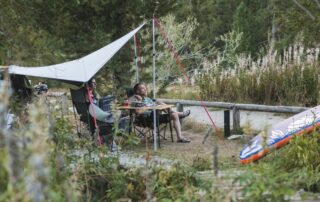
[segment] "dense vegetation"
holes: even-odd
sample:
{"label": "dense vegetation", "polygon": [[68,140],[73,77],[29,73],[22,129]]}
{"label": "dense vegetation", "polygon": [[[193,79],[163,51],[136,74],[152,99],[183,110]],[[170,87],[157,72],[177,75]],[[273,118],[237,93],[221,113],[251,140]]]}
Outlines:
{"label": "dense vegetation", "polygon": [[[49,65],[81,57],[111,42],[134,28],[145,20],[149,20],[146,27],[139,35],[141,62],[141,79],[147,82],[151,81],[152,52],[150,19],[154,16],[160,20],[161,24],[179,56],[193,85],[178,92],[179,99],[186,95],[192,99],[199,95],[206,100],[271,104],[315,106],[320,102],[319,90],[320,48],[320,0],[298,0],[285,1],[279,0],[165,0],[120,0],[74,0],[64,1],[22,0],[10,1],[0,0],[0,65],[15,64],[25,66]],[[232,185],[226,187],[220,186],[223,179],[214,177],[203,179],[196,174],[197,170],[210,169],[211,162],[199,160],[191,167],[175,164],[168,168],[150,165],[142,168],[127,168],[120,165],[118,155],[109,155],[107,148],[94,145],[90,136],[78,138],[72,129],[68,116],[64,116],[63,112],[40,99],[26,106],[17,120],[13,130],[5,130],[3,118],[9,104],[10,92],[5,84],[0,86],[0,201],[115,201],[119,199],[136,201],[143,200],[176,201],[233,201],[237,200],[250,201],[286,201],[300,189],[315,192],[320,192],[319,131],[315,130],[311,135],[303,135],[294,139],[289,146],[270,155],[258,163],[243,167],[237,166],[236,169],[242,171],[240,176],[231,177]],[[123,89],[132,84],[135,67],[133,41],[115,56],[97,76],[101,85],[99,90],[103,93],[110,91],[118,95],[124,92]],[[177,83],[183,76],[162,35],[157,32],[157,80],[160,84],[159,93],[165,93],[168,85]],[[50,87],[58,87],[63,84],[48,80]],[[77,155],[80,150],[84,155]],[[130,136],[123,139],[130,140]]]}
{"label": "dense vegetation", "polygon": [[[141,80],[149,82],[151,78],[152,55],[151,36],[151,19],[153,15],[159,19],[180,58],[181,62],[192,80],[196,78],[198,73],[207,74],[199,84],[204,99],[220,99],[221,95],[218,91],[232,94],[229,89],[237,86],[222,87],[217,83],[202,84],[210,80],[217,80],[216,74],[212,67],[217,65],[220,69],[228,71],[242,65],[245,59],[255,62],[258,70],[262,68],[272,69],[270,74],[263,72],[267,79],[259,79],[260,75],[248,75],[252,68],[249,63],[246,67],[248,71],[240,71],[245,80],[257,80],[257,85],[245,84],[254,96],[242,100],[237,96],[222,96],[222,100],[237,102],[275,103],[286,104],[313,105],[317,103],[319,98],[314,93],[308,101],[297,99],[294,103],[287,93],[286,83],[290,85],[291,75],[273,71],[282,71],[284,55],[288,52],[296,50],[302,60],[312,54],[315,60],[309,72],[319,68],[318,60],[319,56],[320,4],[318,0],[311,1],[305,0],[279,1],[281,0],[254,1],[244,0],[239,1],[231,0],[195,0],[185,1],[181,0],[159,1],[154,0],[146,1],[141,0],[123,1],[97,1],[79,0],[47,2],[35,0],[27,1],[1,1],[0,16],[0,63],[4,65],[15,64],[26,66],[48,65],[78,58],[87,54],[118,38],[145,20],[148,21],[146,28],[139,34],[141,63],[139,63],[142,70]],[[97,75],[103,84],[101,91],[112,91],[116,94],[123,93],[123,89],[132,84],[135,67],[133,43],[129,43],[126,48],[121,50],[106,67]],[[157,32],[157,78],[160,85],[159,93],[163,93],[167,85],[183,77],[179,68],[175,62],[162,35]],[[280,92],[266,92],[274,95],[268,95],[267,101],[254,97],[264,97],[263,86],[269,86],[269,79],[273,79],[284,83],[277,82],[277,86],[284,85]],[[300,96],[309,95],[310,85],[297,85],[290,89],[294,95]],[[260,61],[274,53],[279,60],[271,61],[271,65],[260,66]],[[290,65],[300,69],[302,65],[291,58],[287,58]],[[248,94],[246,89],[238,88],[236,95]],[[305,83],[314,83],[306,76],[300,79]],[[239,81],[228,78],[233,83],[239,83]],[[297,45],[301,48],[295,49],[289,48]],[[313,88],[317,88],[319,84],[315,83]],[[280,77],[271,77],[279,73]],[[208,68],[211,69],[208,75]]]}
{"label": "dense vegetation", "polygon": [[[299,191],[319,192],[320,182],[319,170],[320,164],[318,156],[319,152],[319,131],[315,130],[312,134],[299,136],[291,141],[290,145],[261,160],[258,163],[243,167],[239,166],[228,166],[229,172],[237,171],[233,175],[216,177],[209,172],[205,175],[201,175],[196,171],[210,170],[212,166],[209,160],[199,158],[195,159],[191,166],[178,162],[169,166],[162,166],[150,163],[145,166],[140,166],[125,167],[121,164],[117,153],[111,154],[105,146],[98,147],[93,143],[89,134],[83,134],[81,139],[73,132],[69,117],[55,104],[47,102],[41,97],[33,101],[32,105],[28,106],[28,119],[19,119],[13,130],[6,130],[1,119],[0,136],[0,201],[131,201],[151,200],[160,201],[250,201],[287,201]],[[0,89],[1,106],[0,117],[4,115],[9,97],[2,85]],[[116,139],[121,137],[121,133],[116,131]],[[225,159],[219,159],[221,164]],[[126,141],[131,139],[126,137]],[[313,198],[309,195],[309,199]]]}

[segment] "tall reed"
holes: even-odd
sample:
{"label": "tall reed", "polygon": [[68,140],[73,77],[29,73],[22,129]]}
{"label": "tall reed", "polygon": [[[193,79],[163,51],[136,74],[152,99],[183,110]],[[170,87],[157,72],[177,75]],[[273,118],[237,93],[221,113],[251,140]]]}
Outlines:
{"label": "tall reed", "polygon": [[204,69],[197,79],[197,82],[200,87],[201,96],[206,100],[266,104],[294,105],[307,106],[313,106],[319,104],[319,90],[320,84],[319,80],[320,66],[319,60],[320,54],[320,48],[306,49],[298,44],[296,44],[279,54],[271,48],[267,54],[257,60],[253,60],[250,56],[246,56],[242,55],[238,56],[236,65],[222,70],[219,66],[220,57],[213,61],[205,61],[203,65]]}
{"label": "tall reed", "polygon": [[[6,142],[0,145],[0,154],[3,153],[3,157],[0,160],[0,169],[1,167],[0,176],[7,176],[7,172],[9,175],[9,179],[1,179],[1,183],[3,187],[1,190],[6,191],[8,187],[8,189],[13,191],[17,189],[17,185],[21,175],[20,157],[19,156],[17,147],[17,143],[14,136],[7,129],[5,117],[7,116],[8,111],[9,99],[11,94],[10,87],[10,83],[7,74],[5,80],[1,83],[0,88],[0,142]],[[4,166],[1,165],[7,165],[8,169],[4,171]],[[4,157],[7,156],[7,158]]]}
{"label": "tall reed", "polygon": [[[0,201],[77,201],[77,192],[76,187],[73,182],[75,182],[76,176],[71,174],[64,163],[65,156],[62,152],[62,137],[58,137],[59,141],[54,142],[57,133],[64,133],[64,136],[70,136],[69,126],[65,120],[62,124],[58,121],[64,117],[59,119],[55,117],[57,121],[53,124],[51,114],[56,112],[49,112],[48,108],[45,103],[45,98],[34,99],[33,103],[24,103],[25,110],[22,116],[15,112],[15,122],[14,127],[9,130],[6,129],[6,124],[4,118],[8,112],[9,100],[12,102],[10,98],[10,85],[8,77],[0,86],[0,178]],[[51,130],[52,125],[61,131]],[[58,154],[57,150],[61,151]],[[60,145],[58,147],[55,143]]]}

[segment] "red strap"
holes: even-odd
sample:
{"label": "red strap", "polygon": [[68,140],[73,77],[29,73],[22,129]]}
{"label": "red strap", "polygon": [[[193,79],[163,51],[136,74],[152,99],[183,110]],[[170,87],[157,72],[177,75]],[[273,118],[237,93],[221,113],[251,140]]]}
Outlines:
{"label": "red strap", "polygon": [[138,57],[138,65],[141,69],[141,63],[142,65],[141,60],[141,50],[138,38],[136,34],[134,36],[134,42],[137,49]]}
{"label": "red strap", "polygon": [[[177,63],[185,78],[185,79],[189,85],[190,83],[190,79],[188,76],[184,67],[180,61],[179,55],[177,53],[174,47],[171,42],[171,41],[168,37],[166,33],[160,24],[160,23],[156,17],[153,17],[156,27],[157,26],[168,45],[170,49],[170,50],[173,54],[174,58],[176,59],[176,63]],[[213,120],[207,108],[204,104],[202,100],[198,95],[197,97],[197,101],[198,99],[201,103],[201,105],[205,110],[212,124],[217,132],[218,135],[220,135],[220,130],[216,125]]]}
{"label": "red strap", "polygon": [[[93,105],[92,98],[92,91],[91,93],[88,86],[87,89],[87,93],[90,105],[93,112],[93,116],[95,127],[98,128],[97,119],[96,121],[96,116]],[[99,145],[102,145],[102,138],[100,132],[100,130],[98,136],[98,141]]]}

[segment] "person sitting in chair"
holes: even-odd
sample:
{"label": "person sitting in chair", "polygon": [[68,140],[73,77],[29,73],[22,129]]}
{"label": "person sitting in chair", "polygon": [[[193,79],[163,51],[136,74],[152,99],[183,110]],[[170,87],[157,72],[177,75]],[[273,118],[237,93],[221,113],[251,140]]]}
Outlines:
{"label": "person sitting in chair", "polygon": [[93,79],[89,80],[88,84],[89,88],[89,95],[91,96],[92,100],[93,103],[97,105],[98,105],[99,100],[101,97],[96,90],[97,83],[96,82],[95,78],[91,78]]}
{"label": "person sitting in chair", "polygon": [[[168,113],[170,114],[170,119],[173,120],[173,125],[175,129],[177,136],[177,142],[182,143],[188,143],[191,141],[190,140],[182,136],[180,119],[186,117],[190,115],[190,110],[188,110],[184,112],[177,112],[170,109],[169,109]],[[129,102],[142,102],[146,106],[150,106],[154,105],[154,101],[151,98],[147,97],[147,91],[146,86],[142,83],[138,83],[134,86],[133,90],[134,94],[133,96],[129,98]],[[137,114],[139,114],[139,118],[148,123],[153,123],[153,115],[152,110],[149,110],[142,113],[144,114],[140,114],[139,110],[136,110]],[[160,114],[159,121],[161,123],[167,122],[168,120],[167,114]],[[158,102],[157,100],[156,104],[163,104],[165,103]]]}

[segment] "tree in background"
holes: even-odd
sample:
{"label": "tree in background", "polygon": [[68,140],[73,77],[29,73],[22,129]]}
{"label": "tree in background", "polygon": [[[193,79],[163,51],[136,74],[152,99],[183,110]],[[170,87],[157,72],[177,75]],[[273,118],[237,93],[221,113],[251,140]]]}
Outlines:
{"label": "tree in background", "polygon": [[0,14],[0,60],[2,64],[13,64],[11,63],[30,65],[42,64],[42,61],[51,61],[55,57],[59,60],[61,55],[59,50],[57,50],[55,45],[58,41],[56,37],[51,37],[51,34],[47,31],[36,26],[36,21],[33,15],[34,13],[34,9],[29,9],[28,1],[1,1]]}
{"label": "tree in background", "polygon": [[[228,33],[242,33],[242,37],[236,50],[236,54],[244,53],[253,55],[257,58],[263,54],[263,50],[269,42],[273,42],[278,50],[282,50],[295,42],[298,36],[305,47],[319,46],[320,18],[320,5],[319,0],[295,0],[287,1],[273,0],[261,1],[255,0],[251,1],[247,0],[191,0],[187,1],[179,0],[160,1],[156,0],[125,0],[121,1],[107,0],[101,1],[73,0],[67,1],[59,0],[53,1],[33,0],[25,1],[21,0],[11,1],[1,0],[0,13],[0,63],[5,64],[16,64],[26,66],[37,66],[54,64],[67,61],[81,57],[117,39],[137,26],[145,19],[150,19],[154,15],[158,18],[171,14],[175,19],[177,33],[172,39],[180,53],[188,58],[187,53],[199,54],[182,62],[191,71],[199,66],[199,56],[202,60],[217,58],[216,49],[224,53],[229,52],[224,48],[229,47],[224,41],[222,36]],[[99,74],[98,79],[110,90],[115,88],[118,92],[123,91],[119,86],[124,87],[129,86],[133,75],[134,58],[133,41],[132,41],[113,58]],[[191,40],[193,44],[181,40],[188,29],[182,30],[178,27],[185,23],[190,23],[189,18],[198,23],[196,30],[187,40]],[[151,38],[141,46],[150,46]],[[172,62],[165,59],[166,65],[172,67]],[[169,24],[164,28],[170,30],[173,24]],[[150,58],[152,52],[148,51],[143,54],[150,54]],[[169,75],[169,71],[163,74]],[[146,66],[150,65],[145,61]]]}
{"label": "tree in background", "polygon": [[195,18],[199,24],[197,30],[198,31],[194,33],[194,37],[199,39],[199,43],[202,45],[205,50],[211,50],[212,46],[214,46],[217,48],[223,48],[223,43],[219,37],[227,32],[231,31],[232,17],[239,3],[238,1],[234,0],[193,0],[187,1],[179,0],[180,9],[176,13],[178,22],[183,22],[189,15]]}
{"label": "tree in background", "polygon": [[252,55],[254,58],[260,55],[260,50],[268,45],[268,33],[270,33],[271,23],[272,19],[270,15],[269,3],[267,1],[251,0],[244,0],[239,4],[233,17],[232,29],[239,32],[243,34],[238,50],[238,53],[244,53]]}
{"label": "tree in background", "polygon": [[[313,47],[319,45],[320,41],[319,35],[320,33],[320,4],[319,0],[310,1],[308,0],[296,0],[288,1],[274,0],[270,0],[270,4],[272,5],[272,10],[274,17],[273,22],[274,26],[275,44],[278,49],[282,49],[288,46],[294,44],[298,40],[302,42],[306,47]],[[300,39],[297,39],[297,36],[300,36]]]}
{"label": "tree in background", "polygon": [[187,16],[194,16],[199,24],[195,37],[199,39],[199,42],[204,48],[213,46],[223,51],[225,45],[220,36],[232,31],[243,33],[241,44],[237,53],[246,53],[256,57],[264,52],[266,45],[272,41],[275,42],[275,46],[279,51],[293,44],[297,40],[297,36],[303,36],[301,40],[306,47],[314,46],[319,44],[320,20],[320,0],[315,0],[311,1],[307,0],[293,0],[289,1],[273,0],[262,1],[254,0],[253,1],[245,0],[238,1],[232,0],[192,0],[188,1],[179,1],[179,8],[175,13],[178,23],[186,20]]}
{"label": "tree in background", "polygon": [[[115,1],[111,0],[101,1],[74,0],[66,1],[59,0],[55,1],[43,1],[35,0],[25,1],[19,0],[17,1],[5,1],[1,2],[0,15],[0,57],[3,64],[16,64],[26,66],[33,66],[48,65],[63,62],[81,57],[107,44],[120,37],[142,23],[144,19],[149,19],[154,15],[160,17],[174,9],[176,5],[174,0],[164,1],[155,1],[131,0]],[[122,50],[121,56],[112,60],[113,64],[109,71],[104,71],[101,78],[116,78],[116,85],[122,85],[130,75],[130,71],[125,71],[130,67],[130,63],[133,59],[132,50]]]}
{"label": "tree in background", "polygon": [[[161,27],[166,35],[161,34],[162,31],[157,26],[155,31],[156,35],[156,77],[159,88],[159,94],[171,83],[177,82],[177,79],[183,77],[184,70],[190,75],[194,69],[200,68],[201,61],[204,57],[198,40],[194,36],[194,32],[198,29],[198,24],[195,18],[189,17],[185,21],[178,23],[173,15],[168,15],[160,19]],[[142,34],[142,43],[143,65],[141,77],[143,81],[152,83],[152,43],[148,43],[146,42],[152,38],[152,30],[150,29]],[[178,64],[173,52],[175,52],[182,65],[182,67]],[[168,41],[164,38],[167,37]]]}

